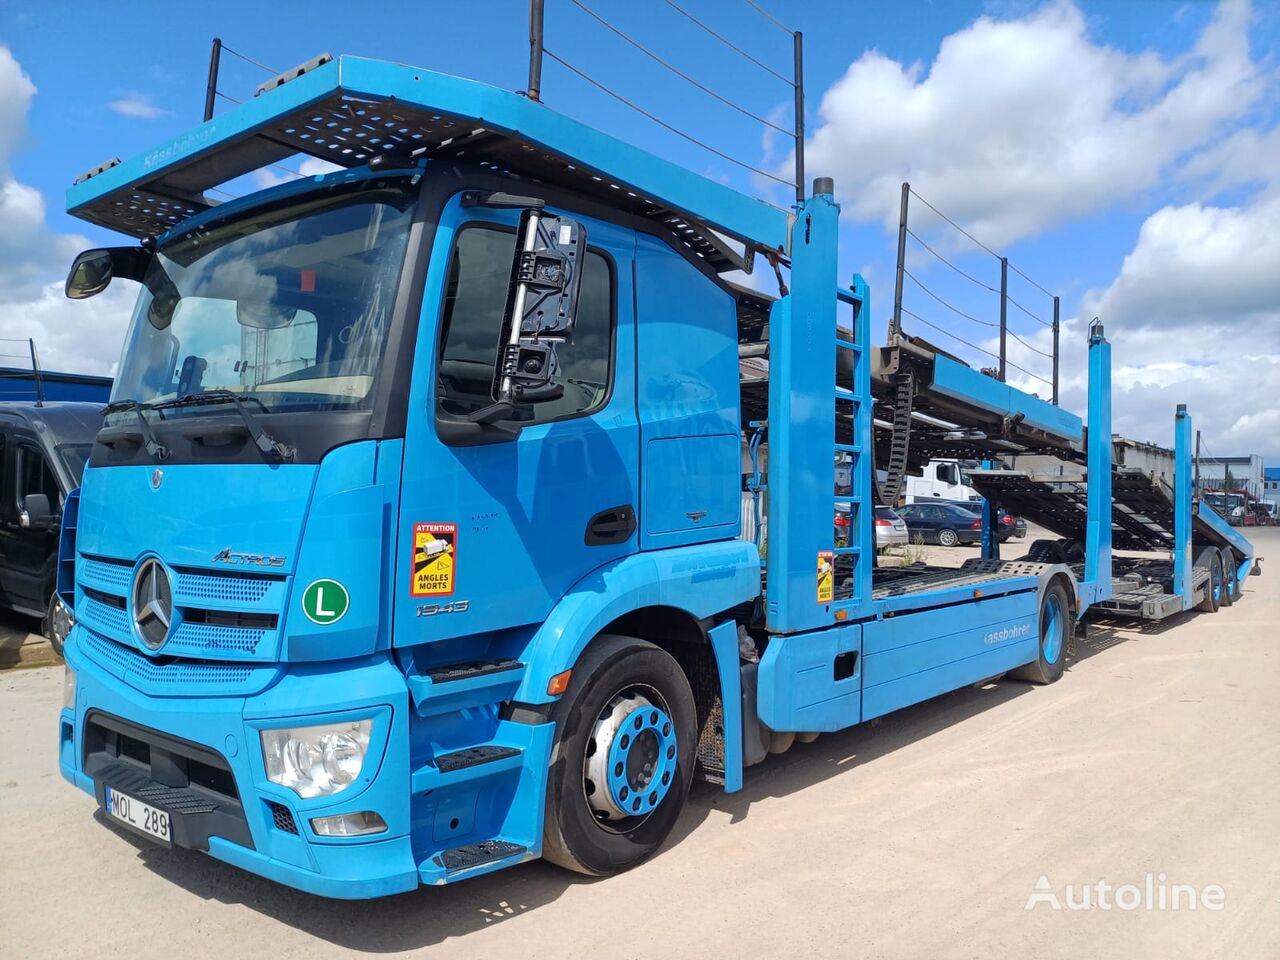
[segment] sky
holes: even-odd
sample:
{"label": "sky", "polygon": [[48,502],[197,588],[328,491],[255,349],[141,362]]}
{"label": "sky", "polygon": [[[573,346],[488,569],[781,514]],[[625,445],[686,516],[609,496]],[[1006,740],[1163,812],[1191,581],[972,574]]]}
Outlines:
{"label": "sky", "polygon": [[[1136,439],[1171,443],[1174,406],[1187,402],[1211,456],[1257,453],[1280,465],[1280,4],[1165,0],[831,0],[757,3],[804,37],[806,177],[832,176],[841,208],[841,273],[862,273],[871,284],[873,330],[880,341],[892,313],[900,184],[912,185],[903,327],[978,366],[994,365],[1000,264],[990,251],[1010,259],[1010,383],[1049,396],[1052,295],[1060,297],[1062,404],[1083,414],[1086,406],[1085,346],[1089,321],[1100,318],[1113,345],[1114,431]],[[129,6],[0,0],[0,338],[35,338],[46,368],[112,374],[135,292],[122,282],[91,301],[70,302],[61,295],[66,269],[78,249],[122,240],[64,214],[64,191],[78,174],[112,157],[129,158],[200,123],[211,39],[278,71],[325,51],[383,58],[522,90],[527,79],[527,7],[524,0],[380,2],[374,17],[333,2],[174,4],[137,0]],[[792,202],[793,155],[792,130],[792,36],[743,0],[546,0],[547,49],[730,161],[655,123],[550,59],[543,70],[542,99],[551,107],[782,207]],[[224,53],[218,111],[234,109],[269,73],[255,64]],[[740,109],[732,108],[676,76],[592,17],[585,7]],[[227,188],[243,192],[292,175],[270,170]],[[749,61],[692,21],[681,8],[755,58]],[[295,158],[288,166],[310,174],[321,166]],[[925,201],[967,231],[972,241],[937,216]],[[750,281],[770,288],[766,268]]]}

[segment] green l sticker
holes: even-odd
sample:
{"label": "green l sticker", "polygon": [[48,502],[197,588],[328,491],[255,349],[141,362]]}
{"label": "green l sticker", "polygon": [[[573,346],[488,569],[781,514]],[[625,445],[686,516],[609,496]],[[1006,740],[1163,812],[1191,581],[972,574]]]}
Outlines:
{"label": "green l sticker", "polygon": [[318,579],[306,587],[302,600],[303,610],[308,619],[319,625],[327,625],[335,623],[346,614],[349,604],[349,596],[345,587],[334,579]]}

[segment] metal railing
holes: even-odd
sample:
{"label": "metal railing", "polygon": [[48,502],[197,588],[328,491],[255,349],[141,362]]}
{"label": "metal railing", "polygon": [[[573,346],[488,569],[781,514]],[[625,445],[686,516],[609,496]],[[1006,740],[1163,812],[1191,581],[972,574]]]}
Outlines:
{"label": "metal railing", "polygon": [[[996,361],[995,376],[1003,383],[1010,367],[1050,387],[1052,403],[1059,403],[1060,299],[932,204],[904,182],[901,191],[894,304],[894,311],[890,322],[888,342],[892,345],[901,335],[904,315]],[[910,200],[913,196],[942,221],[965,237],[983,253],[995,259],[999,265],[999,287],[995,286],[959,266],[913,230],[909,220]],[[922,281],[907,265],[909,238],[921,250],[943,264],[969,284],[998,296],[998,320],[986,319],[956,306]],[[925,295],[931,307],[940,307],[965,321],[998,332],[998,350],[991,350],[956,333],[946,325],[929,319],[904,305],[904,282],[909,280],[913,288]],[[1052,348],[1047,351],[1035,346],[1009,325],[1009,306],[1031,321],[1052,331]],[[1011,295],[1009,289],[1010,272],[1021,278],[1037,294],[1048,298],[1052,320],[1047,320]],[[1007,358],[1010,337],[1031,353],[1051,361],[1051,375],[1047,378]]]}

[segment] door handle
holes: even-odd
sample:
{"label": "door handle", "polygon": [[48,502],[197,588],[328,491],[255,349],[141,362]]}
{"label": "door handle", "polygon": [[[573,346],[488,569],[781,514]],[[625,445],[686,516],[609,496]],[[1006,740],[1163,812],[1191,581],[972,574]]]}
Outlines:
{"label": "door handle", "polygon": [[592,517],[588,522],[584,539],[584,543],[589,546],[615,544],[625,542],[636,530],[636,518],[634,508],[628,504],[601,511]]}

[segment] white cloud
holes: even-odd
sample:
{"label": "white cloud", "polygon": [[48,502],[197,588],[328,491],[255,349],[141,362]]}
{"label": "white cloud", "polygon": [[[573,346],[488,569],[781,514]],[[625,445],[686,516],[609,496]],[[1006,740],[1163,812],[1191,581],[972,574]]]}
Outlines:
{"label": "white cloud", "polygon": [[1231,321],[1241,330],[1248,330],[1251,344],[1260,336],[1273,339],[1280,335],[1280,191],[1264,194],[1243,205],[1223,208],[1199,203],[1164,207],[1148,217],[1141,227],[1135,248],[1126,257],[1118,277],[1103,293],[1086,298],[1087,311],[1127,322],[1158,324],[1165,327],[1187,322]]}
{"label": "white cloud", "polygon": [[257,170],[252,174],[257,189],[263,189],[306,177],[322,175],[342,169],[341,166],[320,158],[306,156],[295,166],[292,158],[278,165]]}
{"label": "white cloud", "polygon": [[1252,14],[1245,0],[1224,1],[1189,53],[1168,59],[1155,53],[1128,53],[1093,41],[1081,10],[1062,0],[1015,19],[1001,20],[986,16],[944,39],[932,64],[903,64],[873,50],[861,55],[821,99],[819,124],[807,150],[807,167],[816,175],[833,175],[846,215],[896,225],[899,186],[903,180],[990,244],[1003,245],[1046,228],[1134,198],[1158,184],[1169,169],[1245,113],[1264,94],[1265,78],[1249,54],[1248,29]]}
{"label": "white cloud", "polygon": [[108,107],[113,111],[124,116],[138,119],[153,120],[170,115],[170,111],[164,109],[154,104],[146,95],[131,93],[109,102]]}
{"label": "white cloud", "polygon": [[[17,180],[11,172],[12,153],[21,147],[27,136],[26,118],[37,89],[7,48],[0,46],[0,338],[35,339],[44,367],[75,372],[110,373],[115,366],[136,286],[119,282],[100,297],[86,301],[68,301],[62,293],[62,279],[76,253],[90,245],[83,236],[58,234],[45,224],[46,205],[39,191]],[[0,353],[19,353],[26,347],[9,344]],[[23,365],[20,360],[6,360],[5,364]]]}

